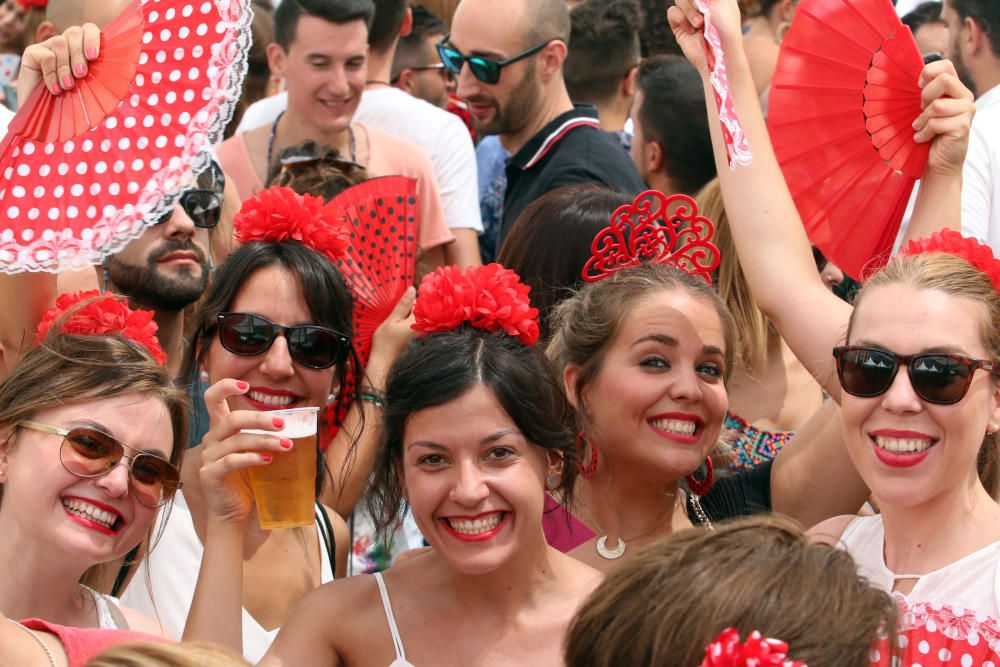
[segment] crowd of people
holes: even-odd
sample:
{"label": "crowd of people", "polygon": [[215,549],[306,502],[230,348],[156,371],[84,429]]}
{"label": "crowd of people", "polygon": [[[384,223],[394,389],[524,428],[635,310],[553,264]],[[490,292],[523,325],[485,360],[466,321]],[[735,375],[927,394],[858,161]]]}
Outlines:
{"label": "crowd of people", "polygon": [[[235,111],[203,171],[189,173],[171,208],[98,266],[50,273],[0,273],[0,665],[81,666],[520,665],[716,667],[1000,664],[1000,101],[1000,5],[994,0],[867,1],[901,16],[924,60],[911,141],[928,147],[927,162],[890,260],[849,276],[811,243],[766,125],[783,41],[802,14],[832,0],[752,0],[231,0],[246,7],[247,69]],[[0,21],[0,133],[37,87],[71,97],[112,42],[99,33],[132,3],[125,0],[2,0]],[[753,159],[731,163],[733,113]],[[277,527],[263,498],[304,515]],[[266,482],[294,456],[309,463],[297,476]],[[158,12],[189,12],[186,0],[157,0]],[[288,429],[303,410],[316,427],[303,434]],[[717,67],[725,70],[728,101],[719,96]],[[848,237],[873,221],[860,220],[838,233]]]}

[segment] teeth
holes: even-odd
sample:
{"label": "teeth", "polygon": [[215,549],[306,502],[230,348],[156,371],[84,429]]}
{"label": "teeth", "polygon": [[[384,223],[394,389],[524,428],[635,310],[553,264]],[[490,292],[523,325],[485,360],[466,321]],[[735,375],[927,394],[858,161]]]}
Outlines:
{"label": "teeth", "polygon": [[490,531],[496,528],[502,519],[503,513],[497,513],[484,518],[472,520],[457,519],[453,518],[447,519],[450,527],[457,532],[464,534],[474,535]]}
{"label": "teeth", "polygon": [[902,439],[877,436],[874,439],[879,448],[887,451],[905,453],[918,453],[926,450],[932,445],[932,440],[928,439]]}
{"label": "teeth", "polygon": [[654,420],[650,423],[658,430],[686,435],[694,435],[697,424],[693,421],[669,419],[670,420]]}
{"label": "teeth", "polygon": [[251,390],[247,395],[250,399],[270,406],[282,407],[289,405],[294,401],[294,397],[291,396],[267,394]]}
{"label": "teeth", "polygon": [[111,529],[117,519],[117,514],[103,510],[91,504],[81,500],[75,499],[65,499],[62,504],[73,513],[106,526],[107,528]]}

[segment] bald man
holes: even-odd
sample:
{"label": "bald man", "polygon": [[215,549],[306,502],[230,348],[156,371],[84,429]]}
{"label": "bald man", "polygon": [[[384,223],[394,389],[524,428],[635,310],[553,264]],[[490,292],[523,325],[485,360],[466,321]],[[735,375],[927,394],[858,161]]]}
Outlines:
{"label": "bald man", "polygon": [[49,0],[45,14],[45,19],[39,25],[35,32],[35,42],[39,43],[65,31],[69,27],[91,22],[103,30],[132,0]]}
{"label": "bald man", "polygon": [[[548,191],[569,184],[595,182],[632,195],[644,189],[641,177],[617,138],[601,130],[596,109],[590,105],[573,105],[566,88],[562,70],[569,49],[570,17],[565,0],[462,0],[454,16],[452,30],[441,50],[442,60],[458,77],[457,95],[468,102],[475,128],[481,136],[497,135],[504,149],[512,155],[506,169],[507,181],[503,215],[497,245],[498,249],[516,218],[526,206]],[[493,62],[485,67],[470,68],[469,55]]]}

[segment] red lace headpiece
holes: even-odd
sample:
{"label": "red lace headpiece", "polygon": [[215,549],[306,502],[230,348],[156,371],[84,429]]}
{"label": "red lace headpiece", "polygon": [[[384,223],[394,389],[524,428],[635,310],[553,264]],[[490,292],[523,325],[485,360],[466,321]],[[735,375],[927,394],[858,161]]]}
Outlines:
{"label": "red lace headpiece", "polygon": [[336,262],[346,251],[350,242],[350,230],[344,216],[335,206],[325,203],[321,198],[306,194],[301,195],[286,187],[275,186],[264,190],[244,202],[239,212],[234,216],[235,238],[240,244],[256,241],[278,243],[291,240],[296,241]]}
{"label": "red lace headpiece", "polygon": [[582,276],[585,281],[594,282],[625,268],[633,267],[643,263],[670,263],[691,274],[702,277],[706,282],[711,283],[711,272],[719,266],[720,252],[711,241],[715,228],[711,220],[699,214],[697,205],[691,197],[684,195],[667,196],[658,191],[650,190],[638,195],[631,204],[622,206],[613,214],[610,225],[595,237],[591,246],[592,256],[585,265]]}
{"label": "red lace headpiece", "polygon": [[995,289],[1000,293],[1000,260],[995,259],[991,247],[981,243],[975,239],[963,236],[959,233],[950,229],[943,229],[927,237],[910,242],[900,250],[900,255],[915,255],[938,252],[951,254],[966,260],[990,279]]}
{"label": "red lace headpiece", "polygon": [[[57,321],[69,312],[70,316],[62,322],[59,333],[73,335],[95,335],[118,334],[145,347],[161,366],[166,364],[167,358],[156,336],[158,326],[153,320],[153,312],[140,309],[132,310],[122,297],[109,294],[102,295],[95,290],[61,294],[56,299],[55,307],[47,310],[37,328],[35,340],[36,345],[43,341]],[[87,302],[78,307],[81,302]]]}
{"label": "red lace headpiece", "polygon": [[739,632],[733,628],[727,628],[714,641],[707,645],[704,659],[699,667],[809,667],[805,663],[787,660],[788,644],[774,639],[764,639],[760,633],[755,631],[750,634],[745,642],[740,642]]}
{"label": "red lace headpiece", "polygon": [[494,263],[483,266],[469,268],[463,273],[457,266],[445,266],[424,277],[419,288],[414,310],[415,322],[412,329],[424,334],[447,331],[458,327],[465,323],[492,332],[503,330],[508,335],[516,337],[529,346],[534,344],[539,337],[538,310],[530,306],[528,296],[530,287],[522,283],[515,272]]}

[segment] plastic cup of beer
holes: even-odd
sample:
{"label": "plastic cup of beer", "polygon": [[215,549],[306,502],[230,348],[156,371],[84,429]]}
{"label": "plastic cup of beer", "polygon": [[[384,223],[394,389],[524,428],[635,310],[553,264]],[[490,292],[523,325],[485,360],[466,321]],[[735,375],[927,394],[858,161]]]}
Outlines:
{"label": "plastic cup of beer", "polygon": [[284,419],[284,427],[278,431],[248,430],[243,432],[290,439],[294,444],[289,452],[272,452],[273,460],[269,465],[249,467],[249,475],[261,529],[268,530],[308,526],[314,522],[317,437],[319,407],[267,411],[268,416]]}

